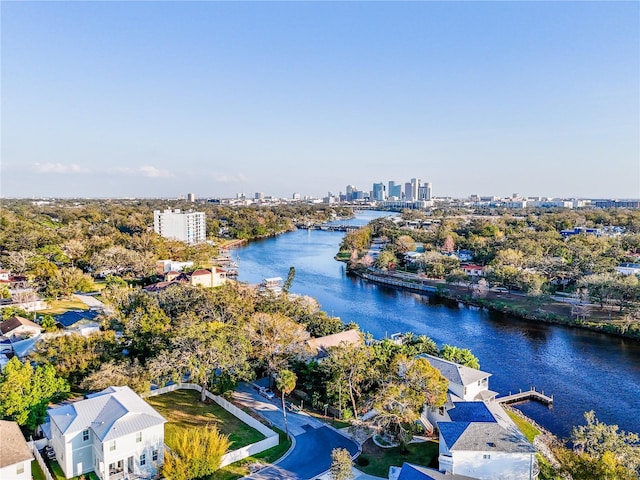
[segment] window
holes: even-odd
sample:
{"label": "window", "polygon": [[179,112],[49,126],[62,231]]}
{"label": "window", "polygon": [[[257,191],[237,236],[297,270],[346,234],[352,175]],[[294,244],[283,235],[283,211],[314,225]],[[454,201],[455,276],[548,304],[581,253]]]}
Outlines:
{"label": "window", "polygon": [[140,465],[143,466],[146,464],[146,453],[145,455],[144,453],[140,455]]}
{"label": "window", "polygon": [[137,432],[136,437],[136,443],[138,443],[142,441],[142,432]]}
{"label": "window", "polygon": [[483,459],[491,459],[491,455],[489,454],[484,454],[483,457]]}
{"label": "window", "polygon": [[152,459],[153,461],[157,461],[158,459],[158,450],[156,449],[154,449],[152,453]]}
{"label": "window", "polygon": [[82,435],[83,441],[88,441],[89,439],[89,430],[87,429],[88,430],[83,430]]}
{"label": "window", "polygon": [[112,440],[109,445],[109,451],[115,451],[116,449],[116,440]]}
{"label": "window", "polygon": [[24,464],[25,463],[22,463],[16,466],[16,474],[18,475],[23,474],[25,469]]}

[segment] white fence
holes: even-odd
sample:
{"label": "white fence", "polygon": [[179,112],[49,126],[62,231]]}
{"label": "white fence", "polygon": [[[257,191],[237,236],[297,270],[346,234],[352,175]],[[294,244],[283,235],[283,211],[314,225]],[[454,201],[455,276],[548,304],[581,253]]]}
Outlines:
{"label": "white fence", "polygon": [[32,441],[27,443],[32,452],[44,475],[46,480],[54,480],[38,449],[36,442]]}
{"label": "white fence", "polygon": [[[266,438],[257,442],[226,453],[222,459],[221,467],[223,467],[278,445],[279,443],[279,435],[275,432],[252,417],[245,412],[223,398],[206,391],[205,395],[233,415],[246,424],[263,434]],[[201,393],[202,389],[201,386],[189,383],[179,383],[151,391],[140,395],[144,398],[159,395],[180,389],[196,390]]]}

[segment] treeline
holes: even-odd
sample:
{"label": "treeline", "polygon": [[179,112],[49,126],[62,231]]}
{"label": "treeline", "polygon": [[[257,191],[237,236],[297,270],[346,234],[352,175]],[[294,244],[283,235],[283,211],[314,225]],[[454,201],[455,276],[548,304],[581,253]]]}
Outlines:
{"label": "treeline", "polygon": [[[57,200],[48,205],[25,200],[3,201],[0,211],[0,266],[18,275],[24,275],[49,297],[65,296],[75,291],[88,291],[94,288],[90,274],[109,273],[131,279],[140,279],[154,274],[155,263],[158,259],[191,260],[198,266],[208,265],[216,254],[220,236],[233,239],[251,239],[277,234],[294,229],[297,220],[326,221],[337,215],[352,215],[350,210],[301,204],[272,207],[233,207],[211,204],[193,204],[184,202],[152,200],[123,200],[89,201]],[[153,232],[153,209],[170,208],[193,208],[206,213],[210,243],[191,245],[163,238]],[[0,297],[9,295],[5,288]]]}
{"label": "treeline", "polygon": [[[328,407],[344,419],[353,418],[372,408],[385,413],[374,422],[381,422],[378,426],[404,443],[409,440],[425,404],[439,406],[446,400],[447,380],[424,359],[416,358],[419,353],[429,353],[477,367],[479,361],[467,350],[445,345],[441,351],[432,340],[424,336],[405,335],[400,343],[389,340],[374,341],[359,333],[363,342],[330,348],[322,362],[313,359],[317,352],[309,350],[307,340],[357,328],[321,311],[316,301],[307,297],[266,294],[243,285],[230,283],[215,289],[206,289],[178,284],[158,293],[149,293],[141,289],[113,285],[103,290],[103,298],[114,310],[114,314],[101,316],[102,331],[86,337],[75,335],[52,336],[40,341],[26,364],[31,369],[46,368],[55,373],[56,391],[40,397],[39,406],[67,391],[97,390],[112,385],[128,385],[139,392],[148,390],[151,384],[188,380],[220,394],[234,387],[238,381],[255,379],[266,375],[274,379],[285,370],[293,371],[297,380],[295,388],[308,398],[309,404],[320,411]],[[29,405],[17,402],[16,392],[32,389],[33,372],[25,372],[18,359],[13,359],[0,377],[0,416],[19,419],[22,425],[35,426],[43,411],[33,414]]]}

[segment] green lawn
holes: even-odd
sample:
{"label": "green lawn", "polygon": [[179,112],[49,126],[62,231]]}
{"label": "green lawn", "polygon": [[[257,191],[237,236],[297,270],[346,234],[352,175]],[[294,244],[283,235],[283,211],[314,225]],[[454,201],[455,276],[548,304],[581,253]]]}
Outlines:
{"label": "green lawn", "polygon": [[46,480],[44,473],[40,467],[40,466],[36,460],[31,461],[31,465],[32,479],[35,480]]}
{"label": "green lawn", "polygon": [[180,431],[208,425],[215,425],[221,433],[229,435],[232,450],[257,442],[265,438],[261,433],[241,421],[214,402],[200,403],[200,393],[193,390],[177,390],[165,394],[147,398],[147,402],[166,418],[168,422],[165,426],[165,440],[169,448],[173,447],[173,438]]}
{"label": "green lawn", "polygon": [[56,315],[64,313],[70,310],[88,310],[89,308],[86,304],[78,300],[72,299],[64,299],[60,300],[47,300],[48,308],[37,313],[42,314],[47,314]]}
{"label": "green lawn", "polygon": [[401,466],[405,462],[411,463],[424,466],[433,466],[437,468],[437,460],[439,453],[439,446],[437,442],[432,441],[410,444],[406,453],[401,452],[401,447],[385,448],[380,448],[370,439],[363,444],[363,451],[356,461],[356,468],[368,474],[380,477],[386,478],[388,474],[390,466]]}
{"label": "green lawn", "polygon": [[250,473],[248,465],[258,461],[263,464],[272,463],[284,455],[288,451],[291,446],[291,442],[286,436],[284,432],[274,427],[269,427],[279,433],[279,445],[271,448],[257,455],[247,458],[216,471],[214,475],[206,480],[235,480],[246,476]]}
{"label": "green lawn", "polygon": [[[57,461],[53,460],[52,461],[48,461],[49,469],[52,475],[55,480],[67,480],[63,472]],[[89,473],[75,477],[69,480],[99,480],[99,477],[93,472],[89,472]]]}
{"label": "green lawn", "polygon": [[511,411],[507,410],[507,412],[510,417],[525,436],[530,442],[533,442],[534,438],[541,433],[539,430],[530,423],[518,415]]}

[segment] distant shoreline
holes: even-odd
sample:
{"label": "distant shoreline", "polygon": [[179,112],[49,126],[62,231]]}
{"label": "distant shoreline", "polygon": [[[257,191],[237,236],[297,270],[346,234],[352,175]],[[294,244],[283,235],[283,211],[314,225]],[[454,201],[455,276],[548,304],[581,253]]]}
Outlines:
{"label": "distant shoreline", "polygon": [[504,300],[514,299],[518,297],[508,293],[500,293],[502,299],[490,298],[472,298],[470,292],[465,292],[465,289],[431,279],[423,279],[419,284],[364,272],[352,269],[348,272],[365,280],[395,288],[433,295],[437,297],[459,302],[469,306],[473,306],[532,321],[537,321],[597,332],[640,342],[640,336],[627,332],[619,332],[617,325],[609,323],[587,323],[557,313],[542,311],[541,307],[549,304],[541,303],[536,310],[519,308],[504,302]]}

